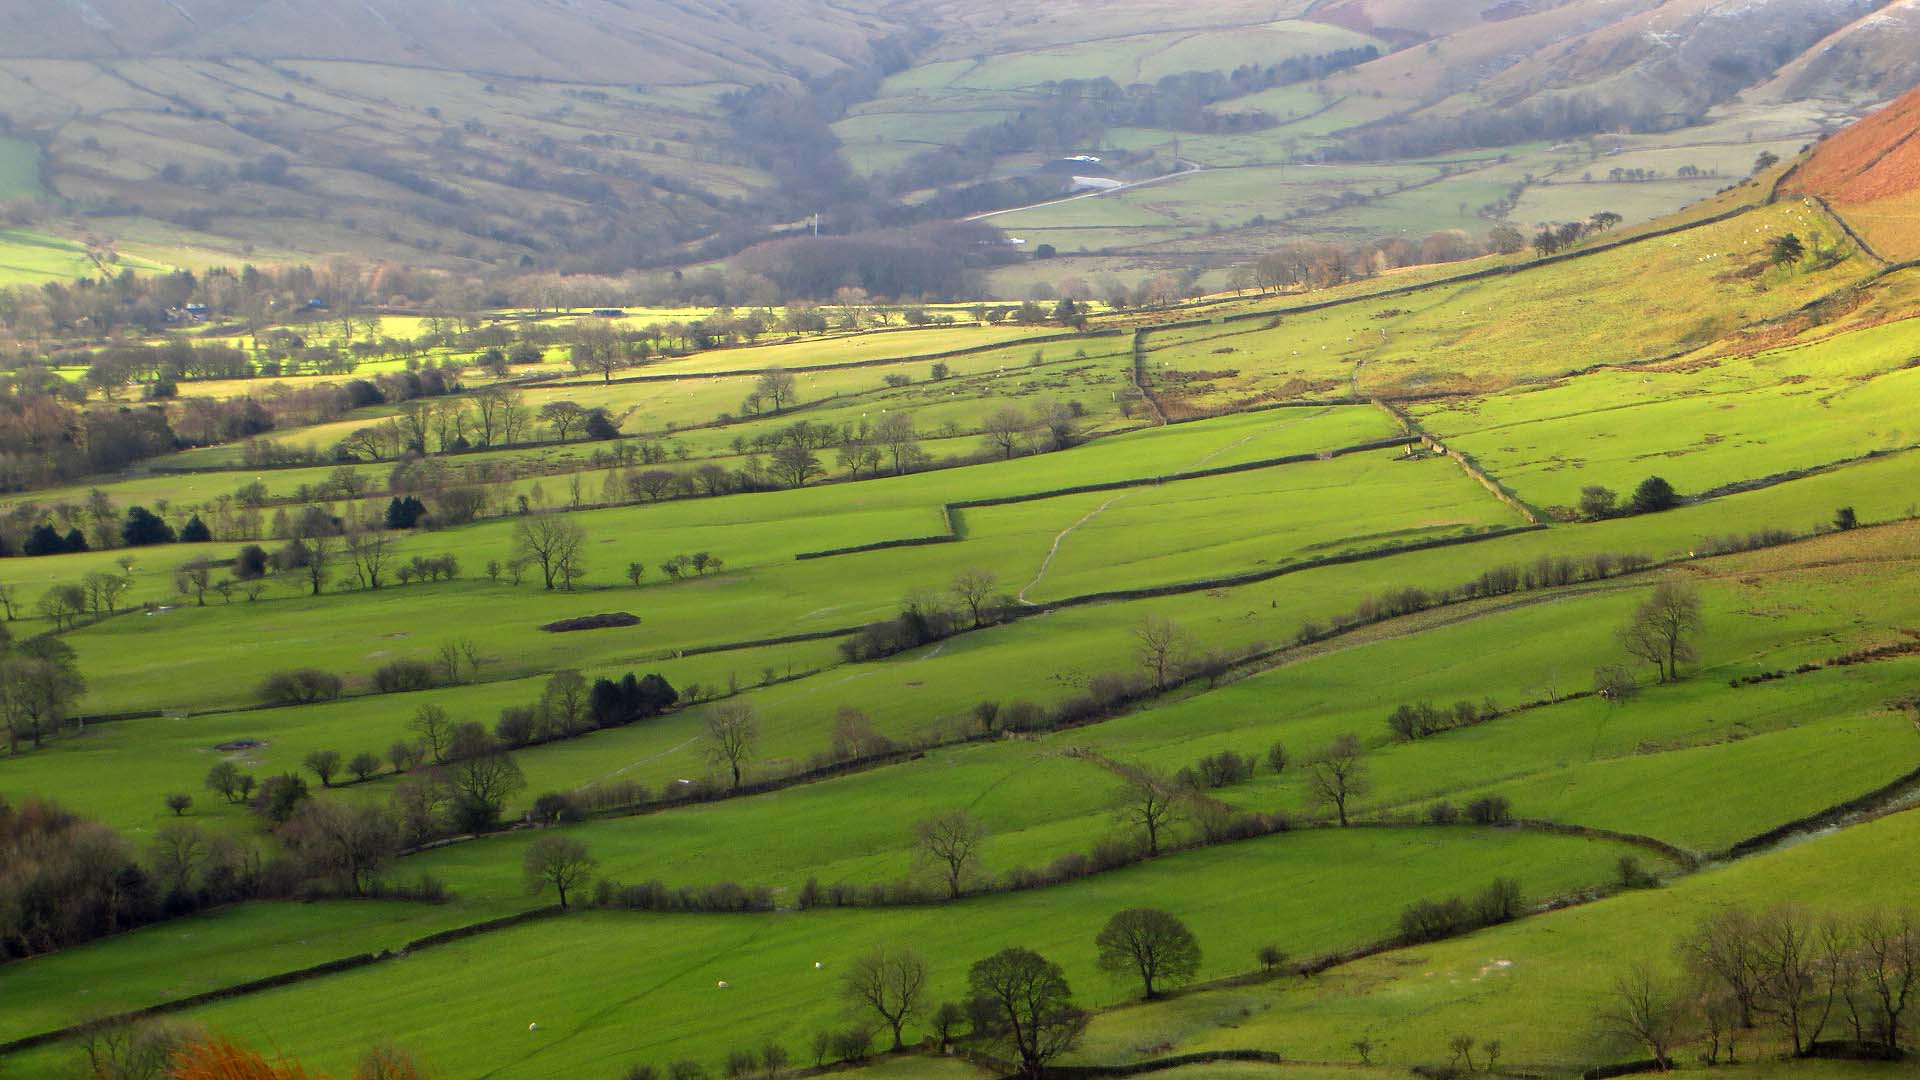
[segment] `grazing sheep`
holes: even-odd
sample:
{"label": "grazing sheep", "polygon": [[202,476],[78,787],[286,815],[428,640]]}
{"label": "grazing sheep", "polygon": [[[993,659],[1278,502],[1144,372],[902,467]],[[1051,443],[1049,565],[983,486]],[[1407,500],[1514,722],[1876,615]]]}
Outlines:
{"label": "grazing sheep", "polygon": [[817,961],[813,964],[814,970],[821,970],[824,966],[822,962]]}
{"label": "grazing sheep", "polygon": [[729,983],[724,980],[717,981],[717,988],[725,990],[729,988]]}
{"label": "grazing sheep", "polygon": [[537,1022],[530,1022],[528,1030],[532,1032],[540,1030]]}

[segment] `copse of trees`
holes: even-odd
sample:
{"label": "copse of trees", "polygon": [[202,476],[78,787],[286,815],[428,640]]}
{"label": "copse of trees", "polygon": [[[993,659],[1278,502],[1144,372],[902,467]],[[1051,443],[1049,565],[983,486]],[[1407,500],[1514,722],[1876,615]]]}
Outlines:
{"label": "copse of trees", "polygon": [[1676,945],[1682,974],[1672,979],[1642,960],[1625,968],[1598,1006],[1596,1020],[1614,1044],[1667,1066],[1682,1047],[1697,1046],[1707,1064],[1735,1060],[1738,1043],[1768,1028],[1799,1058],[1822,1053],[1891,1060],[1901,1055],[1910,1039],[1916,987],[1920,987],[1920,917],[1910,910],[1874,911],[1849,916],[1819,915],[1789,904],[1761,910],[1736,906],[1707,915]]}

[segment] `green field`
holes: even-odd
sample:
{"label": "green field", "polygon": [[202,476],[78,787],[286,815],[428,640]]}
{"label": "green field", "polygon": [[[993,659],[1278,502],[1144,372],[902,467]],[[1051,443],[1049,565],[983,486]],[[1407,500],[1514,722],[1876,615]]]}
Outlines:
{"label": "green field", "polygon": [[[575,890],[578,909],[185,1010],[181,1018],[333,1073],[390,1039],[452,1076],[605,1077],[776,1044],[807,1066],[815,1033],[855,1021],[836,989],[853,958],[880,944],[909,945],[929,961],[929,1004],[962,999],[968,965],[1002,946],[1028,945],[1060,963],[1093,1024],[1069,1063],[1113,1065],[1217,1048],[1279,1051],[1288,1064],[1216,1063],[1175,1070],[1186,1080],[1395,1076],[1444,1061],[1453,1035],[1502,1040],[1502,1067],[1553,1078],[1633,1056],[1591,1037],[1595,1003],[1630,956],[1666,963],[1673,938],[1714,907],[1791,898],[1832,911],[1904,901],[1916,837],[1910,790],[1777,849],[1742,843],[1902,782],[1920,766],[1912,709],[1920,618],[1919,438],[1909,418],[1920,333],[1911,274],[1880,277],[1817,206],[1786,201],[1666,235],[1465,282],[1425,269],[1304,296],[1246,296],[1184,313],[1097,313],[1089,329],[961,325],[717,348],[595,380],[548,362],[514,370],[530,409],[561,401],[608,410],[622,437],[433,453],[419,466],[485,495],[477,521],[387,534],[395,557],[455,555],[455,580],[358,588],[343,554],[319,596],[297,569],[270,573],[260,598],[180,593],[175,568],[203,554],[221,577],[277,511],[378,512],[406,489],[392,459],[346,465],[368,488],[357,500],[317,498],[337,464],[248,469],[235,442],[163,454],[125,472],[7,494],[8,520],[83,524],[90,493],[214,522],[213,541],[5,560],[0,575],[19,605],[9,640],[57,633],[88,682],[72,713],[90,718],[0,761],[6,800],[48,797],[118,832],[146,860],[176,820],[269,854],[282,846],[258,815],[202,787],[221,761],[263,778],[303,770],[314,752],[386,754],[426,704],[490,730],[505,709],[536,702],[554,673],[659,675],[702,698],[635,722],[505,751],[525,781],[499,800],[504,828],[391,857],[386,882],[440,882],[445,900],[298,900],[304,885],[1,966],[0,1042],[368,952],[552,903],[525,887],[526,853],[557,834],[585,845],[603,882],[765,890],[759,911],[632,911]],[[1116,910],[1161,907],[1190,925],[1203,951],[1191,989],[1156,1003],[1095,962],[1094,934]],[[1479,892],[1497,877],[1518,882],[1517,920],[1464,936],[1345,959],[1311,978],[1258,976],[1263,945],[1301,961],[1392,943],[1410,903]],[[801,422],[821,426],[819,474],[766,490],[643,500],[624,481],[644,468],[749,476]],[[1155,855],[1120,808],[1129,769],[1174,774],[1226,750],[1254,759],[1249,776],[1181,795]],[[1622,643],[1635,609],[1675,589],[1698,600],[1699,625],[1671,683]],[[583,529],[585,576],[571,591],[484,570],[512,560],[519,528],[558,520]],[[986,829],[963,897],[946,901],[914,824],[963,808]],[[119,569],[131,558],[120,612],[57,629],[35,606],[50,588]],[[1592,483],[1624,493],[1657,472],[1687,497],[1670,510],[1583,520],[1563,511]],[[925,459],[902,475],[839,455],[861,428],[907,413]],[[436,773],[381,765],[367,780],[311,785],[322,805],[382,809]],[[842,643],[861,627],[939,608],[954,621],[880,659],[851,660]],[[1313,788],[1313,755],[1353,736],[1367,777],[1339,819]],[[477,662],[422,689],[376,694],[375,670],[466,642]],[[646,791],[564,827],[534,827],[534,806],[619,781]],[[297,667],[340,676],[340,700],[268,707],[261,679]],[[979,1080],[968,1065],[923,1054],[848,1070],[878,1080]],[[319,450],[398,411],[378,404],[270,439]],[[0,1057],[6,1076],[65,1077],[80,1053],[71,1039]],[[742,705],[755,717],[737,794],[709,728]],[[1396,707],[1425,702],[1469,720],[1408,740],[1388,726]],[[795,373],[796,402],[742,417],[742,401],[773,367]],[[1786,230],[1832,257],[1773,267],[1762,252]],[[1764,1064],[1715,1075],[1845,1077],[1911,1074]],[[974,626],[958,581],[984,577],[1002,615]],[[1501,798],[1512,820],[1452,824],[1443,811]],[[720,571],[674,579],[661,564],[698,551],[724,559]],[[613,612],[638,623],[560,634],[547,623]],[[267,492],[259,526],[233,513],[238,490],[256,480]],[[235,379],[193,388],[211,399],[268,391]],[[1635,691],[1616,702],[1594,690],[1617,664]],[[1254,170],[1219,170],[1169,186],[1258,179]],[[1007,450],[992,438],[1010,406],[1024,414]],[[424,334],[423,316],[391,316],[382,334]],[[1629,855],[1658,888],[1618,887]],[[477,376],[441,405],[469,405],[488,381]],[[1156,668],[1155,637],[1193,667]],[[1508,568],[1526,585],[1468,592]],[[851,739],[874,757],[830,770]],[[1467,457],[1464,462],[1407,442],[1417,433]],[[1778,533],[1756,550],[1725,552],[1761,529]],[[1417,213],[1386,198],[1354,213]],[[1547,512],[1538,525],[1494,488]]]}

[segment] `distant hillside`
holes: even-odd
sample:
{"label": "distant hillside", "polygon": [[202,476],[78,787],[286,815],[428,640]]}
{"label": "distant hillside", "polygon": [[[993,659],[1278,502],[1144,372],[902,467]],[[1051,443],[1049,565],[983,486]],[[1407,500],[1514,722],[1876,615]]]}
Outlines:
{"label": "distant hillside", "polygon": [[1787,189],[1823,197],[1860,232],[1882,257],[1901,260],[1920,258],[1920,90],[1916,90],[1824,141],[1790,176]]}
{"label": "distant hillside", "polygon": [[1796,172],[1790,184],[1793,189],[1820,195],[1840,205],[1867,203],[1913,193],[1920,185],[1920,91],[1913,91],[1825,141]]}
{"label": "distant hillside", "polygon": [[818,0],[438,0],[53,0],[43,2],[0,2],[0,56],[75,59],[203,58],[337,59],[570,81],[687,84],[822,74],[865,57],[870,40],[890,31],[882,19],[859,15],[856,8]]}

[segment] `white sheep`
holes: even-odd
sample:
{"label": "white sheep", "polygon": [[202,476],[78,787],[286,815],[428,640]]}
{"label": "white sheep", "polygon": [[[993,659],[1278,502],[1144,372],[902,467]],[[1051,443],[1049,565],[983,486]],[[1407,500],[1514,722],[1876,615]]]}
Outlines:
{"label": "white sheep", "polygon": [[717,981],[717,988],[723,990],[729,988],[729,983],[724,980]]}
{"label": "white sheep", "polygon": [[539,1026],[537,1022],[530,1022],[528,1030],[534,1032],[539,1030]]}
{"label": "white sheep", "polygon": [[814,970],[821,970],[824,966],[822,962],[817,961],[813,964]]}

